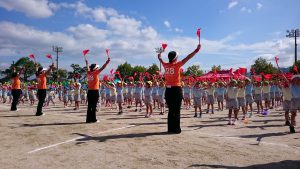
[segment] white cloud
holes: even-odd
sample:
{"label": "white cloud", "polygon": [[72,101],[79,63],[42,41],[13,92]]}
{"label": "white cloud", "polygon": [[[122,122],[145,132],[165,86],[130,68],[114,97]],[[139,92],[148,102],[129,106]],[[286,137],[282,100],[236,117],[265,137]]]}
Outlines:
{"label": "white cloud", "polygon": [[50,4],[48,0],[1,0],[0,3],[0,7],[2,7],[9,11],[16,11],[24,13],[26,16],[34,18],[45,18],[49,17],[53,15],[53,10],[58,8],[57,7],[55,4],[51,3]]}
{"label": "white cloud", "polygon": [[170,22],[166,20],[165,22],[164,20],[164,23],[165,27],[170,28],[171,27],[171,23]]}
{"label": "white cloud", "polygon": [[263,6],[261,3],[257,3],[256,8],[258,10],[262,8]]}
{"label": "white cloud", "polygon": [[242,12],[252,13],[252,10],[248,8],[244,7],[243,7],[240,9],[241,11]]}
{"label": "white cloud", "polygon": [[238,1],[231,1],[228,5],[228,9],[230,9],[236,6],[237,4],[238,6]]}
{"label": "white cloud", "polygon": [[[111,54],[113,61],[109,67],[114,68],[119,64],[126,61],[134,62],[130,64],[148,65],[151,63],[157,63],[154,48],[159,46],[161,42],[169,43],[167,50],[174,50],[179,51],[180,57],[185,56],[191,52],[196,48],[198,42],[196,37],[178,36],[170,38],[163,38],[153,27],[144,25],[142,21],[136,19],[128,16],[119,14],[116,10],[109,8],[95,7],[97,8],[91,8],[80,2],[72,4],[61,3],[57,5],[56,9],[63,7],[76,10],[77,15],[81,15],[96,20],[95,11],[100,10],[105,11],[99,16],[98,21],[105,24],[104,28],[100,28],[95,25],[89,24],[81,24],[72,26],[60,32],[51,32],[34,28],[26,25],[9,22],[0,22],[0,57],[5,57],[9,56],[16,57],[26,56],[30,53],[35,53],[38,57],[39,62],[47,61],[43,55],[52,51],[50,46],[54,45],[63,46],[63,54],[64,61],[61,62],[61,66],[68,68],[70,64],[75,62],[83,65],[83,59],[81,53],[83,49],[91,49],[88,59],[92,62],[102,62],[106,59],[104,50],[108,48],[111,49]],[[200,54],[202,57],[197,58],[188,64],[192,64],[196,61],[201,63],[205,60],[205,66],[215,63],[215,60],[210,62],[206,60],[213,58],[210,56],[217,56],[219,64],[235,65],[230,63],[235,63],[239,62],[239,65],[250,65],[249,61],[259,56],[273,56],[278,55],[283,58],[288,58],[293,56],[293,43],[291,39],[277,39],[247,44],[239,43],[233,43],[236,38],[242,33],[238,31],[218,40],[201,39],[202,47]],[[292,59],[282,59],[282,65],[289,65]],[[180,31],[181,29],[175,27],[174,31]],[[104,17],[99,17],[103,14]]]}
{"label": "white cloud", "polygon": [[183,31],[183,30],[179,28],[175,28],[175,32],[177,32],[182,33]]}

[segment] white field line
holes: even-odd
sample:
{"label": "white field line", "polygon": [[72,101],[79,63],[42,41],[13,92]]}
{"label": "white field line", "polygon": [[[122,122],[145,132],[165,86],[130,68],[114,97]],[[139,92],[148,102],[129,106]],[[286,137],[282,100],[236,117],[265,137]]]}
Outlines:
{"label": "white field line", "polygon": [[277,143],[262,141],[251,140],[251,138],[249,141],[249,138],[244,138],[232,136],[225,136],[217,134],[216,135],[205,133],[198,133],[201,135],[212,137],[218,138],[222,138],[236,140],[242,140],[250,142],[254,142],[260,145],[262,144],[274,146],[286,147],[295,148],[299,150],[300,150],[300,147],[296,146],[293,146],[285,144]]}
{"label": "white field line", "polygon": [[[54,144],[49,145],[44,147],[38,148],[28,152],[26,152],[30,154],[35,153],[39,151],[51,148],[64,144],[75,141],[76,140],[86,138],[90,136],[81,136],[79,137],[73,138],[65,141]],[[126,126],[119,128],[117,128],[101,132],[97,133],[97,135],[100,134],[108,133],[111,132],[124,129],[134,127],[137,125],[128,125],[130,126]]]}

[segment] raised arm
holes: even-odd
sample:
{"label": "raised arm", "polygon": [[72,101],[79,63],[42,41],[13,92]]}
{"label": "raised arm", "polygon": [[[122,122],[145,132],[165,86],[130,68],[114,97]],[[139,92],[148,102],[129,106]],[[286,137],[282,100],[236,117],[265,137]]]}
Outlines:
{"label": "raised arm", "polygon": [[159,61],[163,64],[165,64],[165,62],[163,61],[161,57],[161,53],[159,53],[158,56]]}
{"label": "raised arm", "polygon": [[46,74],[50,74],[50,73],[54,68],[54,63],[52,63],[49,67],[49,69],[47,69]]}
{"label": "raised arm", "polygon": [[198,53],[201,48],[201,44],[199,44],[195,50],[182,60],[182,63],[183,65],[194,56]]}
{"label": "raised arm", "polygon": [[100,72],[104,70],[110,61],[110,58],[108,58],[104,65],[99,69],[100,71]]}
{"label": "raised arm", "polygon": [[86,70],[87,72],[90,71],[89,66],[88,60],[86,59],[85,58],[86,66]]}

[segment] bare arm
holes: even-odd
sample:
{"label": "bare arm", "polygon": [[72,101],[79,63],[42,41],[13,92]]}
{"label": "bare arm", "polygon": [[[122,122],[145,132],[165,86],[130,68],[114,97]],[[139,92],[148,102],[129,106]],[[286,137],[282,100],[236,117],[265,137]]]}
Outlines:
{"label": "bare arm", "polygon": [[86,70],[87,72],[90,71],[89,66],[88,60],[86,59],[85,58],[86,66]]}
{"label": "bare arm", "polygon": [[104,70],[110,61],[110,58],[108,58],[104,65],[99,69],[100,72]]}
{"label": "bare arm", "polygon": [[195,50],[182,60],[183,65],[189,60],[197,54],[201,48],[201,47],[200,43]]}
{"label": "bare arm", "polygon": [[163,61],[161,57],[161,53],[159,53],[158,56],[159,61],[163,64],[165,64],[165,62]]}
{"label": "bare arm", "polygon": [[53,70],[54,66],[54,63],[52,63],[49,67],[49,68],[46,72],[46,74],[51,74],[49,73]]}

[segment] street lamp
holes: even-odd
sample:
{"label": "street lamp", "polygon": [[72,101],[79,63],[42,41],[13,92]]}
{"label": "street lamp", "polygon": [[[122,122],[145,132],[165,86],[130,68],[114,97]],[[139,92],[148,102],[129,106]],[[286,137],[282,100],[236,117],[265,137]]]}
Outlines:
{"label": "street lamp", "polygon": [[286,37],[289,38],[294,38],[295,40],[295,65],[297,61],[297,37],[299,37],[299,29],[293,29],[290,31],[291,30],[287,30],[287,34]]}
{"label": "street lamp", "polygon": [[54,52],[56,52],[56,61],[57,63],[56,70],[57,68],[56,73],[56,80],[58,77],[58,53],[63,52],[63,48],[61,47],[56,46],[52,46],[53,53]]}

